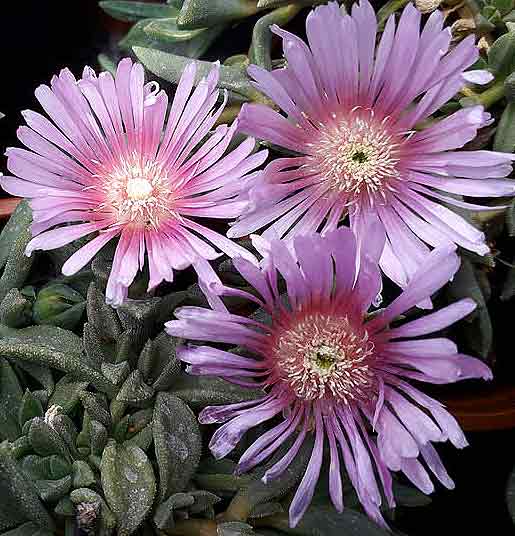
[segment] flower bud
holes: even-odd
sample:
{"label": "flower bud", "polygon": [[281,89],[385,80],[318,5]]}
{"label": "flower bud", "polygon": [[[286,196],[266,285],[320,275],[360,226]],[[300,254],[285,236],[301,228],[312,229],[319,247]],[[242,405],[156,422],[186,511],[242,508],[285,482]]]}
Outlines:
{"label": "flower bud", "polygon": [[85,307],[85,302],[84,298],[81,294],[69,287],[63,284],[55,283],[57,284],[51,284],[41,289],[37,295],[36,300],[33,306],[33,319],[36,324],[52,325],[72,330],[79,322],[83,314]]}

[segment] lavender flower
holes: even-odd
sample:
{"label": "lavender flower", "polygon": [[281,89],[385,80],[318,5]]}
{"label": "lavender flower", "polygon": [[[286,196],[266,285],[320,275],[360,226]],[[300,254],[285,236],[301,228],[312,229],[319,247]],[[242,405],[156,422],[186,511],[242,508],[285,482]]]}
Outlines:
{"label": "lavender flower", "polygon": [[[253,401],[203,409],[200,415],[201,423],[224,423],[212,437],[210,448],[216,458],[226,457],[250,428],[277,417],[270,429],[252,444],[239,459],[238,472],[247,471],[269,457],[289,438],[295,438],[293,445],[281,459],[265,472],[264,481],[272,480],[286,470],[308,435],[314,435],[314,445],[308,466],[290,506],[290,522],[293,527],[297,524],[311,501],[322,465],[324,445],[328,445],[330,454],[330,495],[336,510],[343,511],[341,466],[345,469],[367,513],[380,524],[385,524],[380,511],[383,493],[389,507],[395,506],[390,471],[402,471],[424,494],[433,492],[430,472],[447,488],[454,487],[432,443],[448,441],[460,449],[468,444],[456,421],[438,402],[411,385],[410,380],[439,384],[450,383],[469,378],[491,379],[490,369],[477,359],[459,353],[454,343],[444,337],[420,338],[448,326],[470,313],[476,306],[472,300],[464,299],[433,313],[395,327],[391,325],[397,317],[435,292],[453,276],[460,263],[451,244],[432,250],[399,297],[388,306],[371,316],[366,314],[381,288],[381,277],[377,263],[386,238],[379,222],[372,222],[367,228],[367,240],[359,245],[350,229],[341,228],[322,235],[297,236],[291,249],[280,239],[270,242],[268,255],[260,269],[246,259],[234,258],[234,264],[241,274],[257,291],[259,298],[239,290],[223,287],[218,289],[222,295],[238,294],[256,302],[269,314],[270,322],[263,322],[228,313],[220,300],[212,308],[182,307],[175,312],[177,319],[167,323],[168,334],[196,340],[237,345],[249,351],[247,357],[209,346],[182,346],[178,351],[179,358],[189,364],[189,373],[201,375],[216,375],[242,386],[264,389],[263,397]],[[279,275],[287,284],[287,303],[278,291]]]}
{"label": "lavender flower", "polygon": [[[78,82],[67,68],[52,79],[51,86],[40,86],[36,91],[36,97],[52,121],[33,111],[23,112],[27,125],[19,128],[18,137],[29,150],[14,148],[8,149],[8,170],[17,177],[0,177],[0,185],[11,194],[30,198],[33,215],[32,233],[34,237],[27,247],[27,255],[36,249],[51,250],[93,233],[98,234],[68,259],[63,268],[64,275],[71,275],[87,264],[102,247],[115,237],[119,239],[107,288],[107,298],[112,305],[120,304],[127,295],[127,289],[144,263],[147,252],[150,274],[149,291],[164,280],[173,281],[173,271],[193,265],[202,280],[207,284],[218,279],[207,261],[220,255],[207,241],[229,255],[246,255],[245,250],[219,234],[196,222],[195,218],[235,218],[247,203],[234,200],[243,178],[266,160],[266,150],[253,155],[254,140],[248,139],[230,153],[225,154],[238,124],[218,126],[210,137],[205,140],[224,108],[226,100],[215,110],[219,92],[216,88],[219,73],[218,66],[194,88],[196,69],[193,63],[187,67],[180,81],[167,118],[168,97],[155,82],[145,84],[143,67],[127,58],[119,63],[115,78],[105,71],[98,76],[88,67]],[[56,227],[64,223],[73,225]]]}
{"label": "lavender flower", "polygon": [[297,37],[277,27],[272,30],[282,38],[287,67],[269,72],[253,65],[248,69],[257,87],[283,110],[286,117],[263,105],[245,104],[240,117],[240,130],[296,153],[293,157],[274,160],[257,180],[249,183],[245,196],[250,200],[249,208],[229,231],[229,237],[243,236],[269,225],[263,236],[289,238],[321,229],[325,232],[335,229],[343,218],[349,214],[351,228],[360,236],[370,217],[379,217],[388,236],[379,262],[386,275],[403,288],[424,261],[430,247],[453,243],[482,255],[489,251],[484,234],[443,204],[474,210],[488,210],[483,206],[464,202],[459,196],[485,197],[512,196],[515,190],[513,181],[503,179],[511,172],[513,155],[498,152],[457,150],[476,137],[477,130],[491,122],[490,115],[480,106],[464,108],[442,119],[423,122],[439,109],[468,81],[485,83],[492,76],[484,71],[463,72],[479,58],[472,35],[451,49],[451,32],[443,26],[442,12],[434,12],[420,31],[421,14],[409,3],[396,26],[394,15],[390,16],[376,49],[377,23],[375,13],[367,0],[353,6],[351,16],[344,15],[335,2],[316,8],[307,18],[308,46]]}

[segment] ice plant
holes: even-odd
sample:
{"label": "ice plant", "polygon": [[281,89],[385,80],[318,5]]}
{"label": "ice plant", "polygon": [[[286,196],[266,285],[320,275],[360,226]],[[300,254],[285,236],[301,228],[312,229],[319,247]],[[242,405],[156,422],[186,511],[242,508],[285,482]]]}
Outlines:
{"label": "ice plant", "polygon": [[[432,443],[448,441],[460,449],[468,444],[456,421],[441,404],[410,384],[410,380],[440,384],[471,378],[491,378],[490,369],[477,359],[459,353],[454,343],[443,337],[421,338],[448,326],[471,312],[476,307],[472,300],[464,299],[433,313],[402,324],[392,324],[397,317],[421,301],[427,299],[453,276],[460,264],[452,244],[432,250],[401,294],[388,306],[372,315],[367,314],[381,287],[381,275],[377,264],[386,236],[377,221],[367,228],[367,239],[359,249],[352,231],[343,227],[322,235],[297,236],[291,249],[281,240],[272,240],[265,265],[259,268],[246,259],[234,258],[235,266],[261,297],[246,294],[269,314],[269,319],[263,322],[228,313],[221,302],[212,308],[182,307],[175,311],[177,319],[169,322],[167,328],[169,334],[196,340],[235,345],[248,351],[235,353],[204,345],[185,345],[178,350],[178,357],[189,365],[190,374],[217,375],[242,386],[264,388],[263,398],[254,401],[206,408],[200,414],[201,423],[224,423],[213,436],[209,446],[215,457],[225,457],[250,428],[274,418],[280,419],[244,452],[236,469],[241,473],[268,459],[288,438],[294,443],[284,456],[265,472],[264,481],[270,481],[287,469],[308,436],[314,436],[314,445],[308,466],[290,506],[290,522],[293,527],[297,524],[311,501],[322,464],[325,445],[329,451],[329,488],[332,501],[338,512],[343,509],[341,467],[345,469],[367,513],[378,522],[384,524],[380,509],[383,495],[389,508],[394,506],[391,471],[402,471],[424,494],[433,492],[430,471],[446,488],[454,487]],[[278,293],[279,276],[285,280],[287,300]],[[223,286],[220,294],[244,293]]]}
{"label": "ice plant", "polygon": [[348,214],[351,227],[360,235],[370,216],[379,217],[388,237],[379,263],[387,276],[404,288],[423,261],[430,248],[451,242],[482,255],[488,252],[484,234],[444,205],[480,211],[486,207],[465,202],[456,196],[488,197],[509,196],[515,192],[514,182],[503,179],[510,173],[513,155],[488,151],[459,151],[491,118],[480,106],[465,108],[439,120],[424,121],[438,110],[468,81],[483,83],[492,78],[484,71],[465,71],[478,59],[478,51],[471,35],[451,49],[451,32],[443,26],[443,13],[435,11],[420,30],[421,15],[411,3],[406,6],[397,25],[393,14],[388,20],[376,48],[377,24],[375,13],[367,0],[352,6],[352,15],[344,15],[336,3],[318,7],[308,15],[306,26],[309,47],[299,38],[277,27],[272,30],[282,38],[287,67],[270,72],[253,65],[249,71],[259,89],[274,101],[284,114],[260,104],[245,105],[240,116],[240,130],[295,153],[290,157],[273,160],[257,181],[250,182],[246,195],[250,201],[249,208],[231,229],[228,236],[242,236],[267,226],[264,236],[292,237],[319,229],[323,232],[333,230]]}
{"label": "ice plant", "polygon": [[84,266],[110,240],[119,236],[107,289],[107,300],[113,304],[122,303],[137,272],[144,267],[146,251],[150,275],[149,291],[164,280],[173,281],[173,271],[193,265],[202,280],[208,282],[217,277],[207,261],[220,255],[207,241],[229,255],[245,255],[245,251],[221,235],[197,222],[196,218],[235,218],[246,203],[234,200],[244,177],[264,161],[267,152],[252,154],[255,142],[249,138],[231,152],[226,153],[238,124],[218,126],[207,139],[226,103],[216,106],[221,93],[216,89],[219,71],[217,64],[194,88],[196,69],[193,63],[185,69],[167,117],[168,97],[155,82],[145,83],[143,67],[127,58],[120,62],[114,77],[106,71],[98,75],[88,67],[78,82],[67,68],[51,80],[51,87],[41,85],[36,91],[36,97],[51,120],[30,110],[23,113],[28,126],[19,127],[18,136],[27,149],[11,148],[7,151],[9,171],[16,177],[0,177],[0,185],[9,193],[30,198],[33,215],[32,233],[34,237],[27,247],[27,255],[36,249],[51,250],[96,232],[91,240],[69,258],[63,267],[63,274],[71,275]]}

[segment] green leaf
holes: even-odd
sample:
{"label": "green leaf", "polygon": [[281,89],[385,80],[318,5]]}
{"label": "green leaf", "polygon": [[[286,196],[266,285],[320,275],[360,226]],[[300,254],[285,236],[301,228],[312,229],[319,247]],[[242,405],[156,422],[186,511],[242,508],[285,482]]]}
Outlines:
{"label": "green leaf", "polygon": [[17,467],[15,462],[11,457],[8,450],[4,447],[0,446],[0,495],[2,502],[2,508],[0,508],[0,530],[10,528],[24,521],[31,521],[37,526],[51,531],[54,527],[54,523],[42,504],[33,485]]}
{"label": "green leaf", "polygon": [[28,421],[36,417],[44,417],[44,411],[41,402],[30,393],[27,389],[23,396],[18,413],[18,420],[20,428]]}
{"label": "green leaf", "polygon": [[20,359],[28,362],[46,366],[70,373],[78,380],[84,380],[90,382],[99,390],[105,392],[111,392],[115,390],[115,386],[108,381],[100,372],[93,369],[84,362],[81,339],[72,332],[53,326],[34,326],[17,330],[0,325],[0,354],[12,359]]}
{"label": "green leaf", "polygon": [[117,445],[112,441],[106,448],[102,457],[101,467],[102,485],[107,503],[116,515],[118,522],[118,536],[127,536],[134,533],[151,509],[156,491],[156,482],[151,464],[144,452],[139,447],[124,445]]}
{"label": "green leaf", "polygon": [[151,400],[154,395],[154,390],[145,383],[139,370],[134,370],[127,378],[121,387],[116,397],[117,401],[139,406]]}
{"label": "green leaf", "polygon": [[23,232],[28,229],[32,221],[32,216],[30,207],[27,201],[19,203],[8,221],[0,233],[0,268],[4,267],[9,257],[10,252],[18,236]]}
{"label": "green leaf", "polygon": [[70,459],[70,455],[67,447],[64,441],[54,429],[41,418],[36,418],[31,421],[29,432],[29,440],[35,452],[41,456],[49,456],[55,454]]}
{"label": "green leaf", "polygon": [[510,102],[505,108],[502,114],[495,133],[493,148],[496,151],[507,152],[511,153],[515,151],[515,102]]}
{"label": "green leaf", "polygon": [[61,498],[58,503],[54,509],[56,515],[64,517],[71,517],[75,515],[73,504],[68,496]]}
{"label": "green leaf", "polygon": [[77,326],[81,319],[86,306],[83,296],[78,292],[66,285],[58,283],[54,283],[43,288],[38,292],[36,300],[33,306],[33,319],[36,324],[45,325],[53,325],[67,329],[72,330]]}
{"label": "green leaf", "polygon": [[72,375],[64,375],[57,383],[54,391],[49,401],[49,406],[56,405],[62,408],[65,413],[70,414],[77,405],[80,398],[80,394],[88,387],[88,382],[75,381]]}
{"label": "green leaf", "polygon": [[372,521],[366,516],[347,507],[342,514],[338,514],[331,505],[326,507],[313,507],[309,508],[295,529],[289,527],[288,518],[286,515],[274,518],[273,527],[279,529],[288,535],[309,536],[388,536],[392,533],[381,528]]}
{"label": "green leaf", "polygon": [[149,425],[132,436],[130,439],[126,440],[125,444],[136,446],[140,448],[146,452],[152,443],[153,439],[153,429],[151,425]]}
{"label": "green leaf", "polygon": [[73,461],[73,480],[72,485],[74,489],[92,486],[96,481],[95,476],[88,463],[84,461],[80,460]]}
{"label": "green leaf", "polygon": [[105,303],[105,298],[98,288],[95,283],[91,283],[88,289],[87,298],[87,310],[88,322],[92,324],[103,337],[114,340],[121,334],[122,330],[121,324],[115,310]]}
{"label": "green leaf", "polygon": [[86,391],[80,393],[80,398],[83,405],[89,416],[93,419],[101,423],[106,427],[110,427],[112,422],[111,416],[109,412],[104,405],[100,397],[96,394]]}
{"label": "green leaf", "polygon": [[[25,201],[18,205],[10,220],[0,235],[0,267],[5,267],[0,279],[0,303],[12,288],[21,288],[26,280],[34,260],[34,255],[27,257],[25,253],[26,246],[32,237],[30,229],[30,225],[32,218],[30,209],[27,206]],[[6,251],[2,248],[7,247]]]}
{"label": "green leaf", "polygon": [[130,372],[130,366],[127,361],[123,361],[119,363],[110,363],[104,362],[101,364],[101,368],[102,372],[107,379],[111,382],[116,385],[120,384],[126,379]]}
{"label": "green leaf", "polygon": [[258,65],[268,70],[272,69],[271,47],[272,43],[272,34],[269,28],[275,24],[283,26],[296,16],[301,11],[301,6],[292,4],[276,9],[260,18],[254,26],[251,46],[249,53],[249,59],[252,64]]}
{"label": "green leaf", "polygon": [[253,400],[264,396],[264,392],[258,389],[253,389],[243,388],[219,378],[212,376],[194,376],[187,374],[183,374],[174,383],[171,392],[186,402],[194,409],[201,409],[208,405],[221,405]]}
{"label": "green leaf", "polygon": [[56,502],[68,493],[71,489],[72,477],[70,475],[58,480],[40,480],[35,482],[35,485],[42,500],[46,502]]}
{"label": "green leaf", "polygon": [[479,269],[476,270],[473,264],[467,258],[462,257],[461,265],[449,286],[447,291],[448,295],[452,301],[467,297],[473,299],[477,304],[477,308],[467,321],[463,322],[460,326],[464,333],[469,348],[486,360],[491,348],[493,337],[491,321],[479,274]]}
{"label": "green leaf", "polygon": [[157,527],[162,530],[170,530],[175,527],[174,512],[176,510],[186,508],[193,505],[195,501],[192,495],[185,493],[176,493],[172,495],[158,507],[154,515],[154,522]]}
{"label": "green leaf", "polygon": [[19,328],[24,327],[30,324],[32,319],[32,302],[17,289],[11,289],[0,303],[0,323],[13,328]]}
{"label": "green leaf", "polygon": [[287,493],[300,481],[306,470],[311,454],[313,447],[313,440],[310,438],[305,440],[298,453],[294,459],[288,467],[282,474],[272,481],[265,483],[261,479],[268,468],[273,465],[282,458],[291,447],[295,439],[290,439],[272,456],[270,460],[252,472],[252,480],[238,491],[231,503],[230,509],[235,508],[239,512],[245,512],[247,517],[256,506],[282,497]]}
{"label": "green leaf", "polygon": [[514,103],[515,101],[515,73],[511,73],[511,74],[507,76],[504,82],[504,91],[506,99],[509,103]]}
{"label": "green leaf", "polygon": [[199,463],[202,446],[202,440],[196,417],[186,404],[177,397],[167,393],[158,393],[154,408],[153,431],[156,456],[159,468],[160,482],[160,496],[162,501],[172,494],[182,491],[195,473]]}
{"label": "green leaf", "polygon": [[8,361],[0,356],[0,439],[7,439],[12,441],[18,438],[21,432],[21,428],[19,424],[18,417],[23,397],[23,391],[16,375]]}
{"label": "green leaf", "polygon": [[21,469],[26,475],[29,480],[42,480],[51,478],[51,468],[50,464],[52,457],[48,456],[43,457],[38,455],[31,454],[24,457],[21,462],[20,467]]}
{"label": "green leaf", "polygon": [[101,335],[98,329],[91,322],[86,322],[83,327],[83,342],[88,362],[93,368],[98,369],[101,367],[104,362],[109,362],[115,360],[115,340]]}
{"label": "green leaf", "polygon": [[54,532],[45,528],[40,527],[32,522],[27,522],[9,531],[2,534],[2,536],[55,536]]}
{"label": "green leaf", "polygon": [[163,331],[154,341],[149,340],[142,351],[138,361],[138,369],[142,374],[147,384],[152,385],[153,388],[160,391],[167,390],[174,382],[181,372],[181,363],[176,357],[176,347],[180,340],[169,336]]}
{"label": "green leaf", "polygon": [[99,6],[111,16],[119,20],[130,22],[148,18],[171,17],[176,17],[179,13],[178,9],[161,3],[150,3],[134,1],[123,1],[113,0],[99,2]]}
{"label": "green leaf", "polygon": [[219,524],[217,528],[217,536],[256,536],[256,534],[253,530],[252,526],[245,523],[232,521]]}
{"label": "green leaf", "polygon": [[[183,57],[153,49],[134,46],[133,49],[134,53],[147,69],[156,75],[174,84],[178,83],[185,68],[193,60]],[[218,87],[229,90],[234,98],[241,100],[255,100],[263,97],[252,85],[249,78],[244,68],[220,65],[220,78]],[[197,66],[197,75],[196,79],[197,83],[211,71],[213,67],[212,63],[198,60],[194,60]]]}
{"label": "green leaf", "polygon": [[91,449],[94,455],[101,455],[107,443],[108,439],[108,433],[106,427],[98,421],[92,420],[90,423],[90,433]]}
{"label": "green leaf", "polygon": [[515,32],[508,32],[501,36],[493,43],[488,52],[488,56],[489,68],[498,76],[505,77],[515,71]]}
{"label": "green leaf", "polygon": [[406,486],[394,481],[393,488],[396,503],[400,506],[411,507],[420,507],[427,506],[432,503],[431,498],[412,486]]}
{"label": "green leaf", "polygon": [[207,2],[204,0],[185,0],[180,13],[177,19],[178,26],[182,29],[189,29],[211,27],[224,23],[248,17],[255,14],[258,10],[255,0],[211,0]]}

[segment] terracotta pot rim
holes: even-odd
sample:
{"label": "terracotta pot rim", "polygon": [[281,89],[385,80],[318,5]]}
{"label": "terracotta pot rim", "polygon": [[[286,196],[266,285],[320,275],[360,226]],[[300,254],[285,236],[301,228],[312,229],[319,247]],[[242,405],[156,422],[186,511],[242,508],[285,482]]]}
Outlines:
{"label": "terracotta pot rim", "polygon": [[489,431],[515,428],[515,385],[499,384],[494,384],[477,392],[451,392],[437,397],[455,417],[465,431]]}
{"label": "terracotta pot rim", "polygon": [[21,202],[22,198],[11,197],[6,198],[0,198],[0,220],[7,219],[14,211],[17,205]]}

